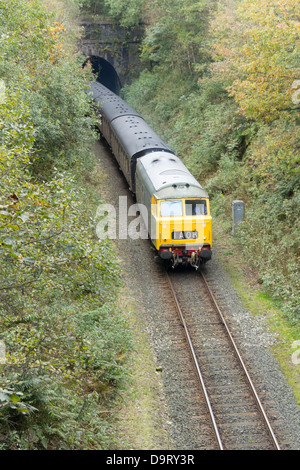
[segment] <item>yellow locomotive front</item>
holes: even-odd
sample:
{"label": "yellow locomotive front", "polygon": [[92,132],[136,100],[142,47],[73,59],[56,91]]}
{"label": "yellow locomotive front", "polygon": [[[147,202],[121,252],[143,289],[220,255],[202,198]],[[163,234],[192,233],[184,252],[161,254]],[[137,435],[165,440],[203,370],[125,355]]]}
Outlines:
{"label": "yellow locomotive front", "polygon": [[212,219],[210,213],[209,198],[203,198],[166,199],[162,200],[158,200],[153,196],[152,203],[152,223],[155,228],[155,235],[152,231],[152,239],[161,258],[168,260],[175,266],[178,264],[190,264],[198,268],[200,264],[207,262],[211,258],[212,240]]}
{"label": "yellow locomotive front", "polygon": [[162,259],[169,260],[174,267],[179,264],[190,264],[197,268],[212,257],[212,222],[208,194],[191,174],[179,158],[168,152],[153,152],[138,159],[136,170],[136,199],[139,204],[146,206],[147,218],[146,222],[151,240],[159,255]]}

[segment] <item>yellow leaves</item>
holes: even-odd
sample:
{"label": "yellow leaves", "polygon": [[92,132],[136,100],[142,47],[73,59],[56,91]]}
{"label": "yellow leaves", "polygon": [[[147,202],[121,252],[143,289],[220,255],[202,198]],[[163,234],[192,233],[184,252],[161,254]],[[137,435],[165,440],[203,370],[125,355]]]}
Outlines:
{"label": "yellow leaves", "polygon": [[287,126],[283,120],[279,120],[274,126],[265,126],[266,132],[262,132],[252,144],[248,153],[247,165],[249,174],[264,180],[264,184],[270,188],[278,184],[278,179],[290,179],[294,171],[298,166],[297,155],[294,153],[297,146],[298,134],[298,130],[296,125]]}
{"label": "yellow leaves", "polygon": [[54,65],[63,54],[63,44],[62,42],[58,42],[58,35],[65,32],[66,31],[65,27],[61,24],[57,22],[56,22],[54,26],[50,27],[49,31],[50,35],[54,38],[55,43],[52,47],[49,52],[50,60]]}
{"label": "yellow leaves", "polygon": [[235,24],[231,31],[225,26],[218,35],[215,47],[220,62],[224,64],[222,68],[218,62],[212,69],[220,73],[227,71],[227,77],[233,77],[232,85],[229,89],[230,95],[234,97],[240,107],[240,112],[250,119],[260,119],[269,122],[286,113],[293,106],[291,88],[292,82],[300,77],[300,71],[297,59],[299,55],[300,45],[299,41],[300,35],[300,3],[293,0],[242,0],[233,13],[232,8],[229,13],[224,10],[221,17],[216,19],[215,22],[226,19],[225,12],[229,18],[229,24]]}
{"label": "yellow leaves", "polygon": [[51,35],[57,35],[59,33],[65,32],[66,30],[64,26],[65,25],[59,24],[61,23],[56,22],[54,26],[50,27],[49,31]]}
{"label": "yellow leaves", "polygon": [[66,31],[65,27],[61,23],[55,22],[53,26],[49,26],[48,28],[43,28],[42,32],[45,34],[49,34],[51,36],[57,36],[57,34],[62,33]]}

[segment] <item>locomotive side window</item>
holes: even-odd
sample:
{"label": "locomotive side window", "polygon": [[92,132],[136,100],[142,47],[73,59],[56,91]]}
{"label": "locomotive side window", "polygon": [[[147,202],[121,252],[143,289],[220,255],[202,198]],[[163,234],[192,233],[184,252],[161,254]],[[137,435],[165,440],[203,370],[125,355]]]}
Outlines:
{"label": "locomotive side window", "polygon": [[182,201],[180,200],[164,200],[166,201],[161,201],[160,206],[161,213],[161,217],[167,217],[182,216],[183,214],[183,210]]}
{"label": "locomotive side window", "polygon": [[200,215],[206,215],[207,213],[207,209],[206,200],[204,199],[197,199],[193,200],[186,200],[185,203],[185,208],[186,214],[187,216]]}

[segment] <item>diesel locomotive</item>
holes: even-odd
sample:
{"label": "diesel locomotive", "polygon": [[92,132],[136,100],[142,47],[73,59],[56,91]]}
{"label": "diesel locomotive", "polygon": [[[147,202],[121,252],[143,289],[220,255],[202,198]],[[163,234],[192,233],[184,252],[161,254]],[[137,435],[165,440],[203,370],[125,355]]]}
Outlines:
{"label": "diesel locomotive", "polygon": [[183,163],[152,129],[139,114],[122,99],[99,82],[92,82],[90,91],[101,115],[100,126],[100,131],[110,147],[128,183],[130,189],[135,195],[137,203],[148,210],[140,211],[148,230],[149,238],[160,257],[168,262],[174,267],[179,264],[190,264],[197,269],[212,258],[212,219],[210,213],[209,197],[207,193],[188,170]]}

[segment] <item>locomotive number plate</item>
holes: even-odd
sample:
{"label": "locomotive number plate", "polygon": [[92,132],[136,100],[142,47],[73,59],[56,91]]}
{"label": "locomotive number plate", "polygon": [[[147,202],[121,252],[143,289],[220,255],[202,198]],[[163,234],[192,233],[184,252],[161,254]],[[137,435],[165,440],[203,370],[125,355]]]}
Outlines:
{"label": "locomotive number plate", "polygon": [[172,235],[172,239],[176,240],[189,239],[197,239],[198,237],[198,232],[196,231],[179,231],[177,232],[173,232]]}

